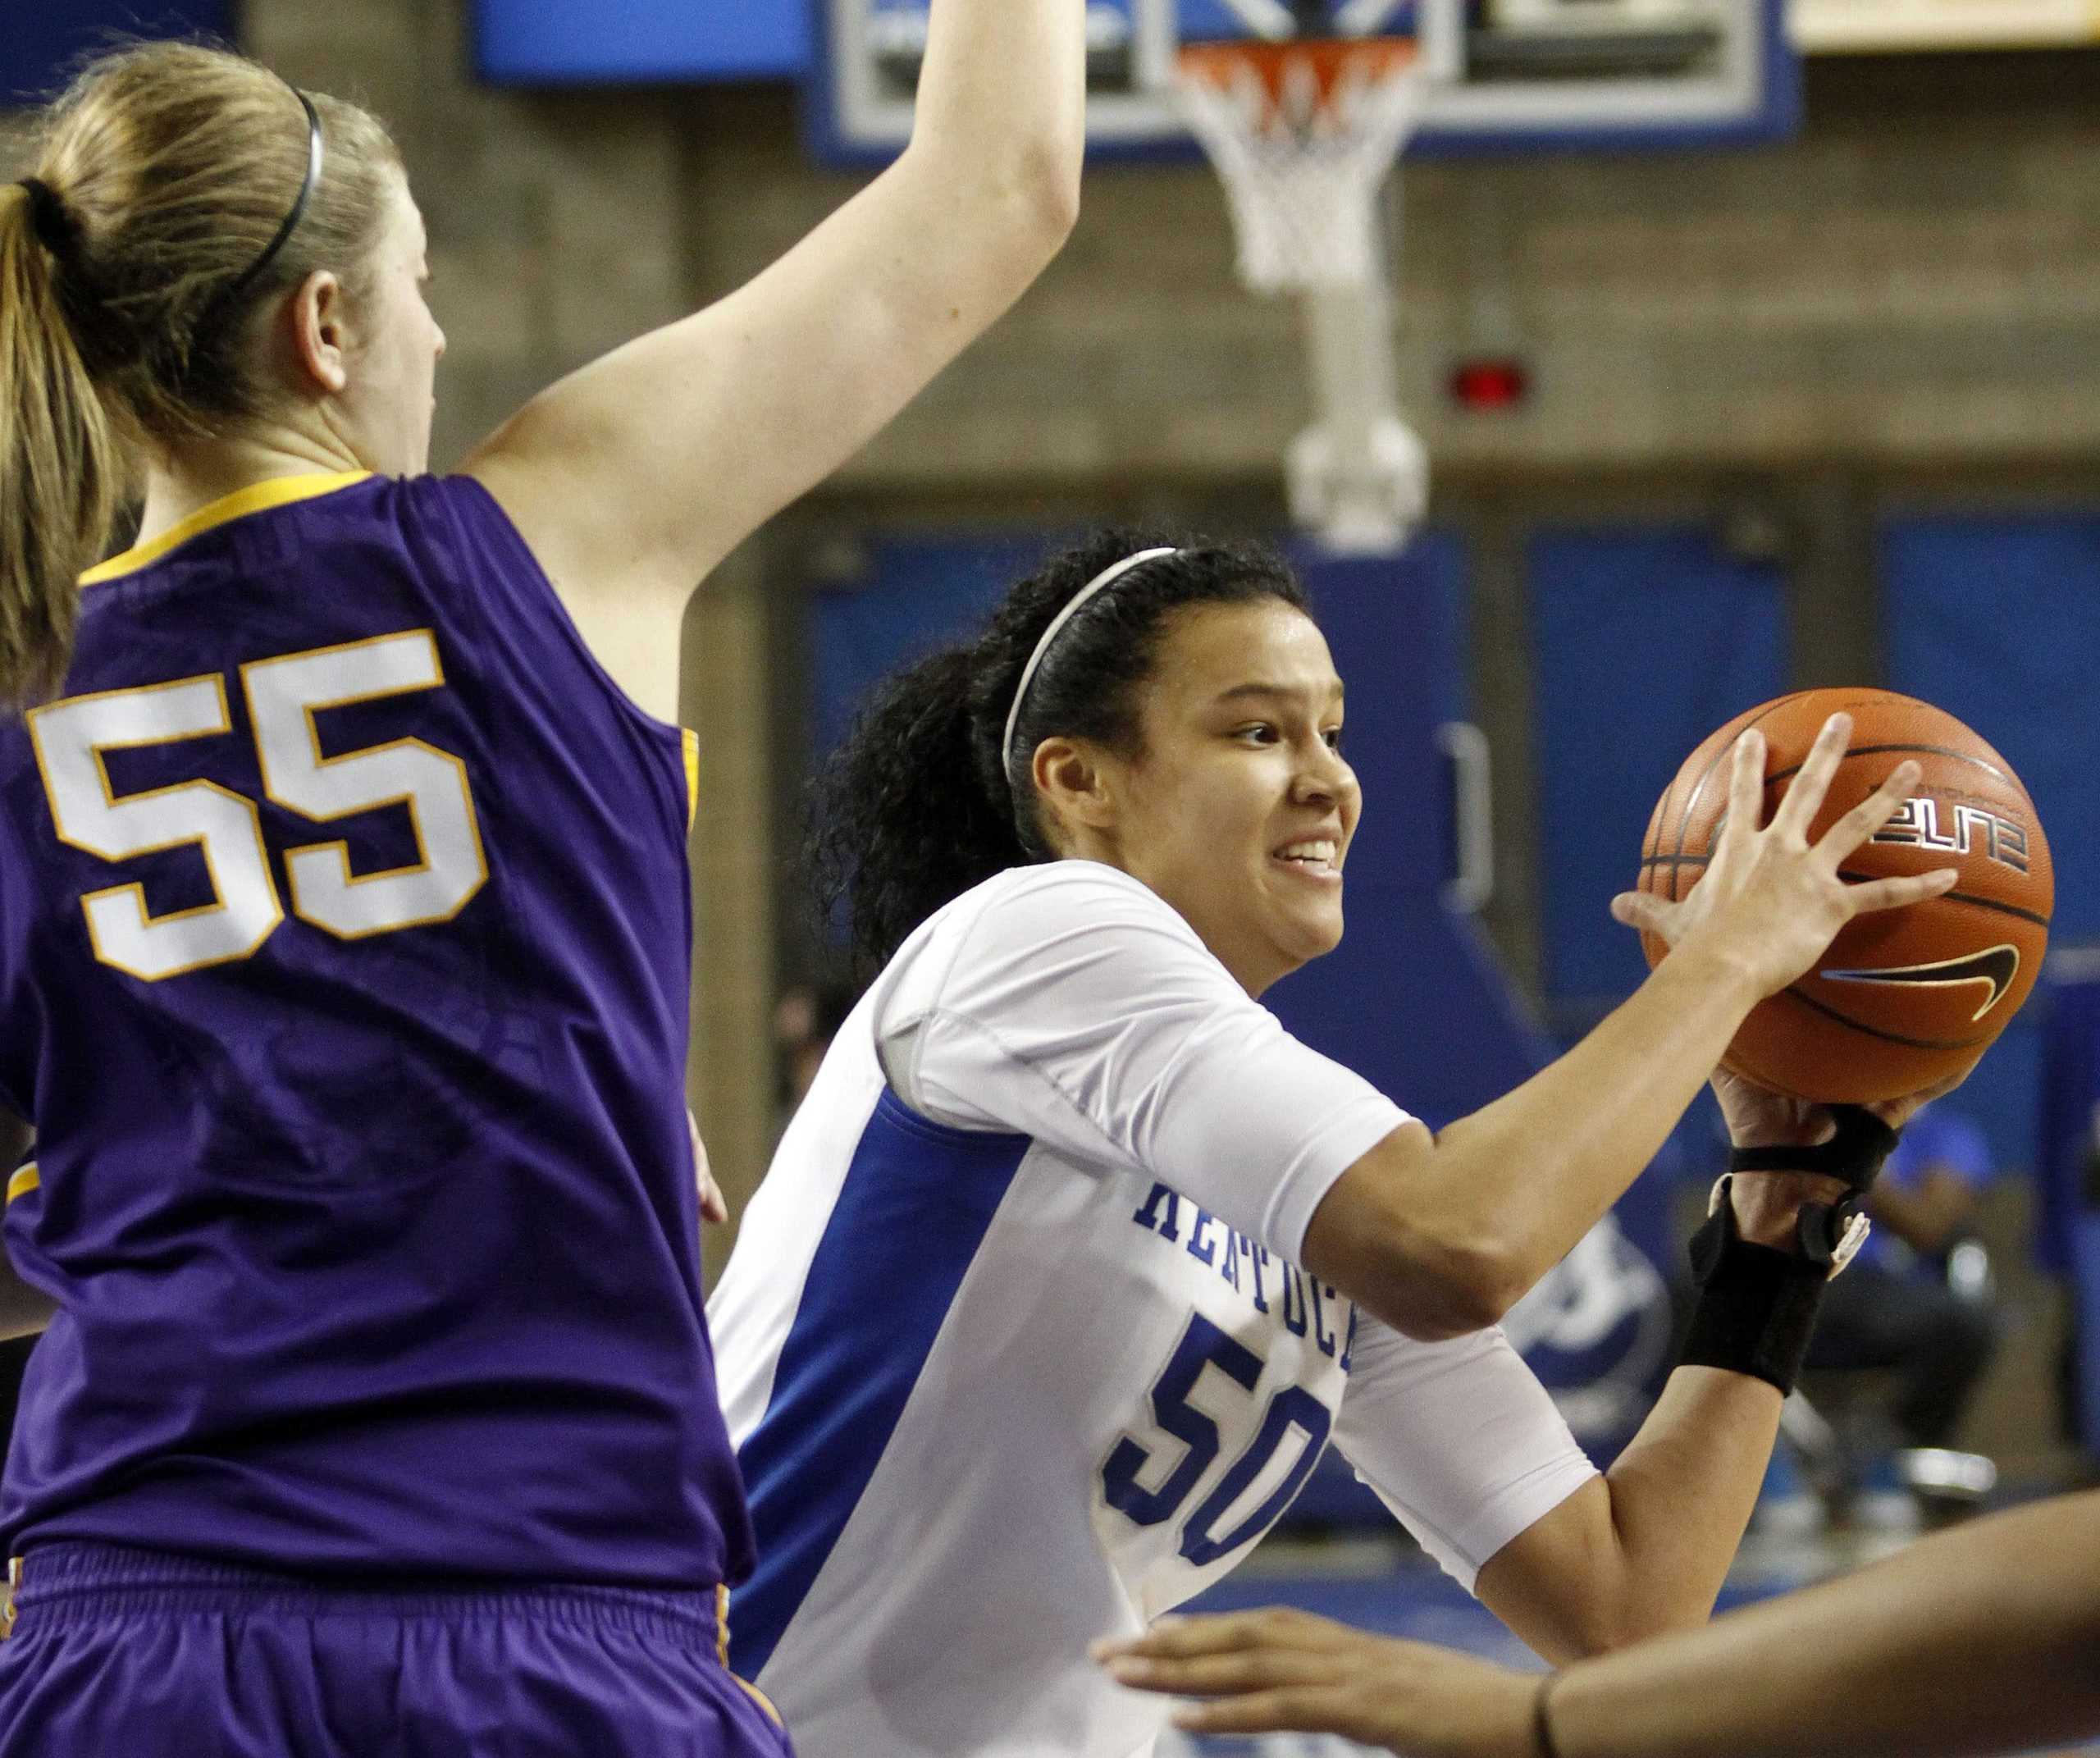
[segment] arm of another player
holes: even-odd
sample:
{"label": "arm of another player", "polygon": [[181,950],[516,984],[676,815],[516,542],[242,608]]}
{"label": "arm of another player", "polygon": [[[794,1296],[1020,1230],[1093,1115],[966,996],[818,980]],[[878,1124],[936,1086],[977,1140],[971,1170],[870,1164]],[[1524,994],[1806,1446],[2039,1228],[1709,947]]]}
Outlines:
{"label": "arm of another player", "polygon": [[1395,1131],[1340,1178],[1319,1204],[1304,1238],[1303,1265],[1413,1336],[1449,1336],[1495,1322],[1590,1230],[1650,1162],[1755,1004],[1809,969],[1847,920],[1944,893],[1953,871],[1855,885],[1842,879],[1841,864],[1889,818],[1919,779],[1915,764],[1901,765],[1882,788],[1810,847],[1805,836],[1847,746],[1851,721],[1838,715],[1827,725],[1769,827],[1761,829],[1764,740],[1752,730],[1734,750],[1728,824],[1705,878],[1682,904],[1637,894],[1614,900],[1615,915],[1663,935],[1673,949],[1634,996],[1572,1050],[1509,1094],[1432,1136],[1418,1124]]}
{"label": "arm of another player", "polygon": [[901,158],[777,263],[719,303],[617,350],[543,393],[481,447],[463,467],[492,491],[546,568],[594,650],[644,706],[669,719],[675,705],[678,616],[696,583],[746,535],[849,459],[1016,299],[1055,256],[1075,221],[1084,144],[1085,8],[1080,0],[934,0],[912,139]]}
{"label": "arm of another player", "polygon": [[[48,1325],[53,1309],[48,1297],[18,1277],[5,1251],[0,1249],[0,1341],[41,1331]],[[21,1165],[34,1143],[34,1130],[24,1120],[0,1110],[0,1165],[11,1172]]]}
{"label": "arm of another player", "polygon": [[[1710,1625],[1570,1667],[1552,1685],[1546,1716],[1558,1758],[1706,1758],[1734,1751],[1773,1758],[1816,1758],[1839,1748],[1852,1758],[1912,1758],[2027,1749],[2100,1734],[2100,1491],[2051,1500],[1932,1537],[1859,1573],[1723,1617]],[[1299,1613],[1273,1611],[1165,1623],[1145,1638],[1098,1650],[1119,1680],[1141,1688],[1207,1700],[1176,1712],[1179,1726],[1212,1733],[1333,1732],[1415,1758],[1541,1758],[1536,1713],[1541,1681],[1445,1650],[1374,1637]]]}

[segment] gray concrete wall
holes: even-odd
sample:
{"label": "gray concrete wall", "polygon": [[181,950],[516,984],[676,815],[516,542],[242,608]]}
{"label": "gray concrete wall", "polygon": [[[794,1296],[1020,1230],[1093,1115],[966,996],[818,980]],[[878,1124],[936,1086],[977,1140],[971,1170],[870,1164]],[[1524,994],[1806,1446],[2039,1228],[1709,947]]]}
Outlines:
{"label": "gray concrete wall", "polygon": [[[1819,65],[1811,73],[1809,129],[1792,144],[1746,153],[1433,160],[1408,165],[1398,185],[1401,354],[1411,411],[1449,476],[1789,464],[1815,457],[1940,463],[2100,456],[2100,53]],[[459,0],[248,0],[248,42],[293,76],[363,95],[395,123],[432,222],[439,299],[452,336],[440,449],[460,447],[551,374],[756,272],[852,191],[856,180],[809,167],[787,92],[735,90],[532,96],[484,92],[469,80]],[[1294,313],[1239,291],[1221,194],[1203,167],[1096,167],[1078,237],[1024,305],[841,477],[841,488],[1003,495],[1267,476],[1307,411]],[[1459,355],[1509,349],[1533,363],[1538,394],[1518,417],[1467,417],[1448,408],[1441,383]]]}

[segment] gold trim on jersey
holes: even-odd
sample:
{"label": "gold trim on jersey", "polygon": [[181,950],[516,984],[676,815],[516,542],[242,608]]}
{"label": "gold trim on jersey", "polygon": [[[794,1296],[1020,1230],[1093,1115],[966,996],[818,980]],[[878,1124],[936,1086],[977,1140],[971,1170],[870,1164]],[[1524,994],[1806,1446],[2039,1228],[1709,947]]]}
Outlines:
{"label": "gold trim on jersey", "polygon": [[687,804],[687,828],[690,835],[696,820],[699,796],[700,769],[700,737],[696,731],[688,728],[681,728],[682,742]]}
{"label": "gold trim on jersey", "polygon": [[753,1699],[777,1728],[784,1728],[784,1721],[780,1713],[767,1695],[756,1685],[732,1672],[728,1676]]}
{"label": "gold trim on jersey", "polygon": [[22,1166],[10,1176],[6,1187],[6,1202],[9,1204],[40,1188],[40,1175],[37,1163],[33,1161]]}
{"label": "gold trim on jersey", "polygon": [[[717,1647],[719,1661],[730,1677],[756,1703],[777,1727],[784,1728],[784,1720],[768,1696],[760,1687],[731,1671],[729,1660],[731,1642],[729,1620],[731,1591],[726,1584],[718,1584],[716,1589]],[[688,731],[686,735],[688,741],[693,741],[696,736]]]}
{"label": "gold trim on jersey", "polygon": [[360,471],[331,473],[307,473],[268,479],[224,496],[180,521],[156,537],[102,563],[80,576],[79,584],[84,587],[103,583],[132,573],[158,560],[192,538],[212,528],[257,513],[336,492],[368,479],[372,473]]}

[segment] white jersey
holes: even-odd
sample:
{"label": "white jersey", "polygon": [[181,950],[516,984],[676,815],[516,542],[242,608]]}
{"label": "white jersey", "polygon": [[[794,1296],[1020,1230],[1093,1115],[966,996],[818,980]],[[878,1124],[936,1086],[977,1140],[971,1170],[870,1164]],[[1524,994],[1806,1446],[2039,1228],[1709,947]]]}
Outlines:
{"label": "white jersey", "polygon": [[1468,1586],[1481,1564],[1595,1474],[1548,1397],[1497,1331],[1432,1346],[1399,1336],[1295,1267],[1310,1215],[1340,1174],[1407,1119],[1361,1078],[1299,1043],[1243,992],[1176,912],[1139,881],[1104,865],[1070,861],[1004,873],[947,906],[914,935],[843,1026],[752,1205],[709,1313],[725,1409],[751,1499],[760,1565],[731,1608],[732,1664],[778,1703],[803,1758],[993,1754],[1124,1758],[1150,1751],[1167,1705],[1117,1687],[1085,1655],[1093,1637],[1134,1632],[1224,1576],[1285,1509],[1331,1438],[1444,1565]]}

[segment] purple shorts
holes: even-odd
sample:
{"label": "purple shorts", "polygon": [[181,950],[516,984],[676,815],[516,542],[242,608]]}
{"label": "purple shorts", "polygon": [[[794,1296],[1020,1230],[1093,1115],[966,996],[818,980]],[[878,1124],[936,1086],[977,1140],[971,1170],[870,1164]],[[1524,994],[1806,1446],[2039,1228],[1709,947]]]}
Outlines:
{"label": "purple shorts", "polygon": [[413,1587],[345,1587],[130,1550],[65,1545],[36,1550],[26,1560],[12,1639],[0,1642],[0,1758],[792,1758],[788,1739],[762,1698],[730,1674],[721,1660],[714,1595],[575,1587],[478,1593]]}

